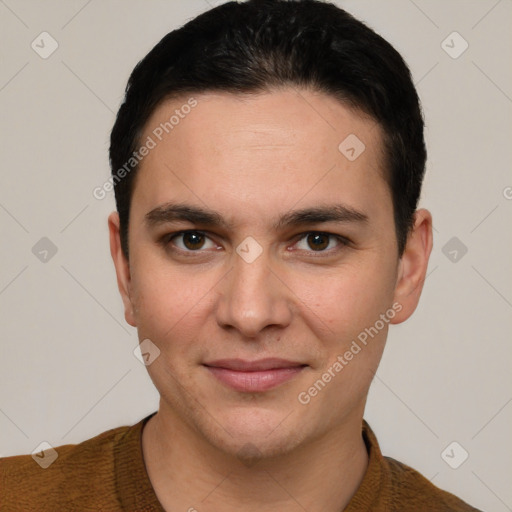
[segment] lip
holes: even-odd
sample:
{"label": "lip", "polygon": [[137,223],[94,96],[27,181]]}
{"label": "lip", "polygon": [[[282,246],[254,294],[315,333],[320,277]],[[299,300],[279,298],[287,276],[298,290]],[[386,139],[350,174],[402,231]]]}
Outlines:
{"label": "lip", "polygon": [[303,370],[307,365],[300,363],[277,358],[269,358],[253,361],[248,361],[240,359],[229,359],[217,360],[203,364],[211,374],[221,382],[234,390],[242,392],[263,392],[272,389],[285,382],[290,380]]}

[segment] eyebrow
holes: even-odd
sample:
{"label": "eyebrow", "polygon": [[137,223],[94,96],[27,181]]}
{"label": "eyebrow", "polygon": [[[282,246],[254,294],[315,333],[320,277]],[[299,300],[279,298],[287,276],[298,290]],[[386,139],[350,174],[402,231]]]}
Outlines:
{"label": "eyebrow", "polygon": [[[366,214],[351,207],[337,204],[300,209],[285,213],[274,222],[272,226],[274,230],[278,230],[291,227],[329,222],[346,223],[365,223],[369,220]],[[145,215],[145,222],[151,227],[175,221],[184,221],[194,224],[214,228],[223,228],[230,231],[232,225],[217,212],[204,208],[185,204],[167,203],[152,210]]]}

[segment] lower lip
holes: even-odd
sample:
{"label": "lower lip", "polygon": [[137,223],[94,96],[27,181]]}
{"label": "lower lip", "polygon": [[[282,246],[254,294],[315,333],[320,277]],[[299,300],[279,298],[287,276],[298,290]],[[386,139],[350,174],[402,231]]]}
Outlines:
{"label": "lower lip", "polygon": [[272,389],[285,382],[290,380],[303,370],[304,367],[281,368],[268,370],[256,371],[238,371],[216,367],[206,367],[218,380],[237,391],[244,392],[263,392]]}

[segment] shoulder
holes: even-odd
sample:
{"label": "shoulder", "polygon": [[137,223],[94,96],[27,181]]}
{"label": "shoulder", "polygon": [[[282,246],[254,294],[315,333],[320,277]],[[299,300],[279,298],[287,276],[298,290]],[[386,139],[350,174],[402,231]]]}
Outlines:
{"label": "shoulder", "polygon": [[[122,441],[132,427],[125,426],[109,430],[79,444],[58,446],[33,455],[22,455],[0,458],[0,499],[5,510],[78,510],[75,504],[80,503],[80,510],[87,510],[88,505],[100,501],[106,504],[115,497],[115,453],[122,445]],[[106,499],[102,500],[102,494]]]}
{"label": "shoulder", "polygon": [[346,512],[358,512],[362,510],[367,510],[387,512],[401,512],[414,510],[416,512],[480,512],[454,495],[437,487],[417,471],[407,465],[392,458],[383,456],[377,438],[367,422],[363,421],[362,435],[369,454],[368,467],[360,487],[354,496]]}
{"label": "shoulder", "polygon": [[454,495],[435,486],[427,479],[417,471],[410,467],[390,457],[383,457],[389,473],[389,479],[391,490],[391,494],[396,501],[393,510],[411,510],[435,512],[480,512]]}

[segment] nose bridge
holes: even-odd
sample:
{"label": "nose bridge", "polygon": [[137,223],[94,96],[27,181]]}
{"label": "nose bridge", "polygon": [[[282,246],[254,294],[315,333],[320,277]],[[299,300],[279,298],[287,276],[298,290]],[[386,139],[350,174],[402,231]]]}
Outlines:
{"label": "nose bridge", "polygon": [[225,327],[230,326],[240,331],[244,336],[253,337],[266,327],[270,325],[282,327],[289,323],[291,315],[285,286],[273,274],[267,251],[262,251],[254,258],[254,251],[251,258],[244,257],[255,248],[248,245],[241,244],[234,255],[232,271],[228,275],[221,293],[220,305],[217,312],[219,324]]}

